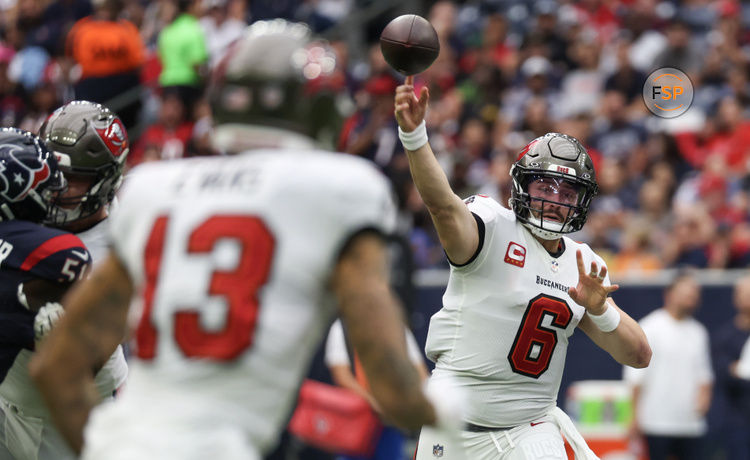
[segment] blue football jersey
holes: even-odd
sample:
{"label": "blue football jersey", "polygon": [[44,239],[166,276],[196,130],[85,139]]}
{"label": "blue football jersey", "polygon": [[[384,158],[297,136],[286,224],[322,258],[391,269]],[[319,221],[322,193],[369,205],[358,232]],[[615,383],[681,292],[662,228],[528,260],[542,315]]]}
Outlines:
{"label": "blue football jersey", "polygon": [[63,231],[24,221],[1,221],[0,226],[0,382],[4,379],[18,352],[23,348],[34,350],[33,322],[35,314],[22,305],[18,298],[18,286],[26,281],[39,279],[67,285],[81,278],[86,272],[90,263],[90,255],[85,246],[77,236]]}

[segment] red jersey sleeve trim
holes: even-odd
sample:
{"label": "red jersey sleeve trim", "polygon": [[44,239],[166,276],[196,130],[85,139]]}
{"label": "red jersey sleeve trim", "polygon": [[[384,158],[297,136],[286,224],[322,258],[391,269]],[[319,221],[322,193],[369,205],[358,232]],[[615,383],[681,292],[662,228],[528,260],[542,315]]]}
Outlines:
{"label": "red jersey sleeve trim", "polygon": [[81,240],[76,236],[72,234],[63,234],[49,239],[39,246],[28,255],[21,266],[21,270],[29,271],[39,262],[54,253],[68,249],[77,248],[85,249],[85,247]]}

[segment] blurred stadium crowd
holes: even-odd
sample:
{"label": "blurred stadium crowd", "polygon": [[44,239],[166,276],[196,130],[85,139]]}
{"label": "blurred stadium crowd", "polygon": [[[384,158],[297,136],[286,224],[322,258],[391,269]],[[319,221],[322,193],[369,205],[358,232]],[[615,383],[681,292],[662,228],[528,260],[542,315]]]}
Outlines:
{"label": "blurred stadium crowd", "polygon": [[[417,77],[417,85],[428,85],[432,94],[428,122],[431,143],[459,195],[486,194],[506,202],[510,191],[509,167],[525,143],[552,130],[580,138],[595,160],[600,188],[585,230],[573,237],[588,243],[606,259],[615,277],[686,265],[702,268],[746,267],[750,259],[750,85],[748,81],[750,4],[728,1],[586,0],[386,2],[363,0],[158,0],[154,1],[84,0],[3,0],[0,51],[0,124],[35,131],[54,108],[74,98],[106,103],[122,117],[135,142],[129,163],[216,154],[209,140],[211,125],[207,91],[210,74],[248,22],[275,17],[304,21],[328,39],[338,55],[336,73],[320,86],[337,92],[341,131],[330,143],[341,151],[371,159],[393,180],[402,213],[402,230],[411,242],[417,268],[448,266],[430,221],[409,177],[407,161],[397,137],[392,95],[401,77],[391,71],[381,56],[376,38],[384,25],[397,14],[419,12],[432,21],[441,39],[441,54],[431,68]],[[643,81],[652,70],[669,65],[689,74],[696,93],[690,110],[671,121],[651,115],[642,102]],[[387,6],[360,20],[358,47],[341,24],[377,4]],[[173,51],[190,41],[191,56]]]}

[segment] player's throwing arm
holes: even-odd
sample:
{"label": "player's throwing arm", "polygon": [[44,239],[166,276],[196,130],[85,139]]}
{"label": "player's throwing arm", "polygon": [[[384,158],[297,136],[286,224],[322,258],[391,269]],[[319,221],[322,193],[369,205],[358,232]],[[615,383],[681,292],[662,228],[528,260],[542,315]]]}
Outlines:
{"label": "player's throwing arm", "polygon": [[407,76],[404,85],[398,86],[395,97],[395,113],[399,128],[399,136],[406,151],[413,181],[431,216],[438,233],[441,244],[452,263],[461,264],[469,260],[476,251],[479,241],[476,221],[461,199],[453,192],[446,176],[428,143],[425,118],[429,100],[429,91],[425,86],[421,89],[419,97],[415,95],[413,76]]}

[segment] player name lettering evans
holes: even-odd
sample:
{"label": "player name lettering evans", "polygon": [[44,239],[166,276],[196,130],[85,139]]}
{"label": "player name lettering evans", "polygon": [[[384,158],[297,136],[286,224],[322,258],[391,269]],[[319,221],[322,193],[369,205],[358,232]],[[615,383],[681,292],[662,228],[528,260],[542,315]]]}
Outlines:
{"label": "player name lettering evans", "polygon": [[537,275],[536,278],[536,284],[542,285],[548,287],[566,292],[567,294],[569,287],[557,282],[546,279]]}
{"label": "player name lettering evans", "polygon": [[13,245],[10,243],[1,239],[0,240],[0,265],[7,258],[13,249]]}
{"label": "player name lettering evans", "polygon": [[189,179],[184,182],[179,182],[175,185],[179,192],[183,187],[190,187],[194,190],[199,190],[205,192],[219,192],[229,190],[240,192],[245,191],[250,191],[257,187],[260,171],[256,168],[249,168],[230,171],[208,171],[200,175],[194,179]]}

